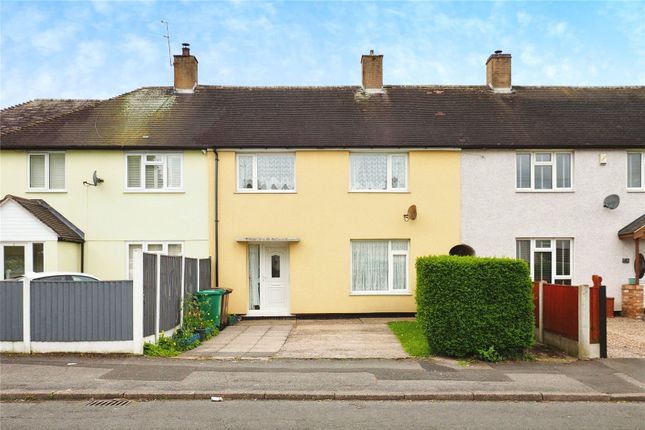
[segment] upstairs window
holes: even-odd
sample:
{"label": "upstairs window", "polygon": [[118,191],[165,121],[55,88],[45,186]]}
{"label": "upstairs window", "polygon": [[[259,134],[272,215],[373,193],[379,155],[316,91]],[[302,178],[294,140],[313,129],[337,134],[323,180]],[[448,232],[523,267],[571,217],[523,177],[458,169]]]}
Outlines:
{"label": "upstairs window", "polygon": [[181,153],[132,153],[126,155],[126,191],[180,191],[183,187],[183,157]]}
{"label": "upstairs window", "polygon": [[295,191],[295,155],[292,153],[266,153],[262,154],[237,154],[237,192],[291,192]]}
{"label": "upstairs window", "polygon": [[627,188],[631,190],[636,190],[640,191],[645,190],[645,152],[633,152],[627,154]]}
{"label": "upstairs window", "polygon": [[34,153],[28,153],[29,169],[29,191],[65,191],[65,152],[44,152]]}
{"label": "upstairs window", "polygon": [[544,281],[551,283],[566,285],[571,285],[572,274],[572,243],[571,239],[516,239],[516,257],[527,262],[529,266],[531,275],[533,281]]}
{"label": "upstairs window", "polygon": [[350,154],[350,191],[407,191],[408,161],[407,154],[356,153]]}
{"label": "upstairs window", "polygon": [[516,154],[516,189],[520,190],[543,191],[572,190],[572,153],[568,152],[521,152]]}

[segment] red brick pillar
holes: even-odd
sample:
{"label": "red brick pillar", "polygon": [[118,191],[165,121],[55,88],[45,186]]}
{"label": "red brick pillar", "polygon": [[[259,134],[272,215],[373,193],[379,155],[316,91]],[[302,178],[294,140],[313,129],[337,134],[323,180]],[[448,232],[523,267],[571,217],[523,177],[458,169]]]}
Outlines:
{"label": "red brick pillar", "polygon": [[644,304],[643,299],[643,285],[622,285],[622,316],[628,318],[643,319],[643,308]]}

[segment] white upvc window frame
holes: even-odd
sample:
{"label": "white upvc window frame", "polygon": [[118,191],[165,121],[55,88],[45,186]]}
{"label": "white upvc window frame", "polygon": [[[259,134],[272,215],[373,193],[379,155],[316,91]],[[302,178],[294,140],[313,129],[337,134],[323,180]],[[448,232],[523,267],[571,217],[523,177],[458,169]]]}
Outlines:
{"label": "white upvc window frame", "polygon": [[[349,155],[349,192],[354,193],[407,193],[409,189],[409,152],[395,152],[387,151],[389,152],[373,151],[352,151]],[[386,185],[386,189],[381,190],[375,189],[365,189],[353,188],[352,183],[352,157],[361,155],[383,155],[387,156],[387,161],[386,170],[387,174]],[[405,187],[401,188],[392,188],[392,156],[403,156],[405,161]]]}
{"label": "white upvc window frame", "polygon": [[[410,243],[410,239],[350,239],[350,296],[382,296],[395,296],[402,295],[406,296],[411,294],[410,289],[410,267],[409,269],[410,262],[409,257]],[[388,242],[388,291],[354,291],[353,278],[352,274],[353,270],[352,243],[356,241],[365,241]],[[405,282],[406,289],[393,289],[393,266],[394,256],[398,256],[405,256],[406,277]],[[392,241],[407,241],[407,250],[392,250]]]}
{"label": "white upvc window frame", "polygon": [[[267,151],[265,152],[240,152],[236,153],[236,164],[235,173],[236,177],[235,181],[236,185],[236,192],[239,193],[253,194],[257,193],[266,194],[292,194],[297,192],[296,162],[297,162],[295,152],[281,151]],[[293,157],[293,190],[287,190],[279,189],[275,190],[271,189],[266,189],[262,190],[258,188],[257,157],[264,155],[281,155]],[[252,188],[242,188],[240,182],[239,165],[240,157],[252,157]]]}
{"label": "white upvc window frame", "polygon": [[[563,192],[574,192],[574,166],[575,164],[573,151],[532,150],[522,150],[515,153],[515,172],[514,179],[516,192],[554,193]],[[530,187],[519,188],[517,179],[518,169],[517,157],[521,154],[530,155],[530,168],[531,178]],[[570,156],[570,173],[571,179],[569,187],[557,187],[558,180],[557,157],[560,154],[566,154]],[[539,189],[535,188],[536,173],[536,166],[548,166],[551,165],[552,177],[552,187],[549,189]],[[536,161],[536,154],[550,154],[552,160],[548,161]]]}
{"label": "white upvc window frame", "polygon": [[[57,193],[63,193],[67,192],[66,186],[67,184],[67,179],[66,175],[67,171],[67,160],[65,151],[31,151],[27,153],[27,192]],[[59,189],[50,189],[50,154],[63,154],[65,164],[63,174],[65,184],[63,188]],[[44,187],[31,187],[31,156],[44,156]]]}
{"label": "white upvc window frame", "polygon": [[[124,192],[129,193],[179,193],[184,192],[184,153],[175,151],[171,152],[165,151],[128,151],[124,153]],[[145,188],[145,167],[148,165],[155,165],[162,166],[163,178],[164,187],[160,188]],[[128,187],[128,156],[140,156],[140,187]],[[168,156],[177,156],[181,159],[179,165],[180,171],[180,185],[175,187],[168,187]],[[163,159],[160,161],[148,161],[146,156],[157,156]]]}
{"label": "white upvc window frame", "polygon": [[[127,279],[132,279],[131,275],[130,256],[130,247],[140,245],[143,252],[152,253],[163,255],[168,255],[168,245],[179,245],[181,249],[180,255],[184,255],[184,241],[157,241],[153,240],[151,241],[130,241],[126,242],[125,247],[125,265],[126,275]],[[162,245],[162,251],[151,251],[147,249],[151,245]]]}
{"label": "white upvc window frame", "polygon": [[[574,241],[572,237],[519,237],[515,239],[516,248],[517,250],[517,242],[521,240],[528,241],[530,242],[530,257],[529,268],[531,280],[534,281],[534,264],[535,252],[551,252],[551,279],[553,284],[557,284],[558,281],[565,280],[572,284],[574,268]],[[557,275],[557,241],[563,241],[561,240],[569,241],[569,275]],[[551,245],[548,247],[537,247],[535,242],[549,240]],[[516,258],[521,259],[518,255],[516,250]]]}
{"label": "white upvc window frame", "polygon": [[[626,186],[627,184],[626,190],[629,192],[645,192],[645,151],[627,151],[626,164],[627,162],[626,169]],[[629,154],[636,154],[640,155],[641,161],[641,177],[640,181],[641,183],[640,187],[631,187],[629,183]]]}

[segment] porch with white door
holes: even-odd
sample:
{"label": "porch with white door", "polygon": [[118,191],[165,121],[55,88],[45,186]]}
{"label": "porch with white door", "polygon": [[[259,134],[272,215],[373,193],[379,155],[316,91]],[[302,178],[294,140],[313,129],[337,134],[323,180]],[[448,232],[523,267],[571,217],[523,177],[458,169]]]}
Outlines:
{"label": "porch with white door", "polygon": [[248,267],[249,303],[248,316],[290,316],[289,261],[289,241],[268,241],[266,242],[248,242]]}

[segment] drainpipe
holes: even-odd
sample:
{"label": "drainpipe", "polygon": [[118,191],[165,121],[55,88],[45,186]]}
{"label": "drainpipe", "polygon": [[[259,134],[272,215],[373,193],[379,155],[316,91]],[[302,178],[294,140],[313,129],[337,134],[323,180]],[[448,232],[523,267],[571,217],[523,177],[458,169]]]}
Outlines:
{"label": "drainpipe", "polygon": [[80,245],[80,272],[83,273],[84,273],[84,242],[81,242]]}
{"label": "drainpipe", "polygon": [[219,289],[219,250],[218,243],[219,239],[218,230],[219,223],[218,206],[218,167],[219,159],[217,150],[215,148],[214,153],[215,157],[214,176],[215,176],[214,181],[215,181],[214,188],[214,211],[215,221],[214,231],[215,273],[215,287]]}

